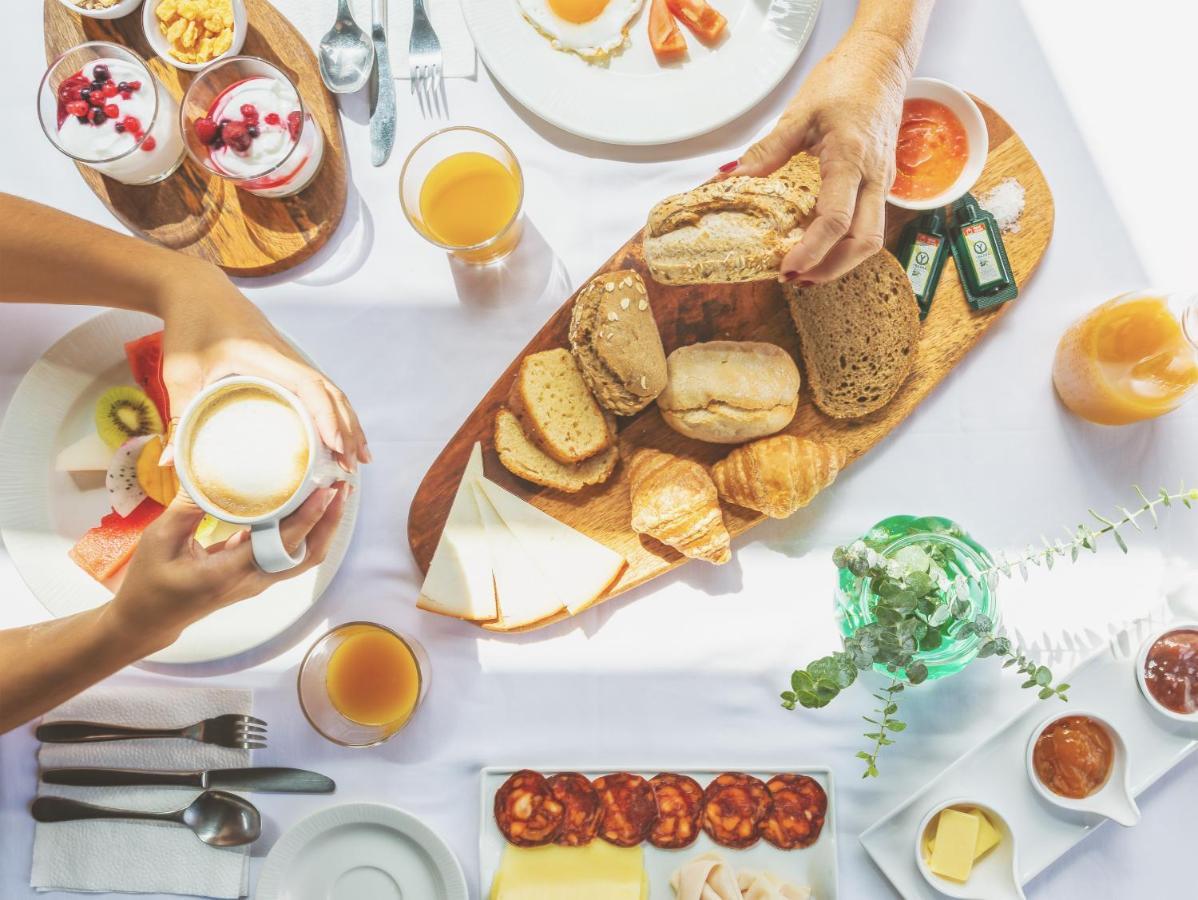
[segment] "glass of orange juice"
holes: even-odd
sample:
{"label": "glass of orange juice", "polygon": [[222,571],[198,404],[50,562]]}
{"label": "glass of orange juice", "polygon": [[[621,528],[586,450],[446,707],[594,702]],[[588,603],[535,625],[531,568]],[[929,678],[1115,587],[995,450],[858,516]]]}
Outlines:
{"label": "glass of orange juice", "polygon": [[1160,416],[1178,407],[1198,384],[1198,297],[1172,297],[1153,292],[1125,293],[1101,305],[1070,326],[1058,345],[1053,368],[1054,386],[1063,403],[1077,415],[1089,421],[1107,425],[1123,425]]}
{"label": "glass of orange juice", "polygon": [[469,126],[452,126],[433,133],[417,144],[405,161],[400,178],[400,197],[403,210],[411,225],[428,240],[466,263],[482,265],[498,262],[513,251],[520,240],[524,180],[518,162],[507,144],[491,133]]}
{"label": "glass of orange juice", "polygon": [[355,621],[338,626],[321,636],[305,655],[298,675],[298,689],[301,708],[312,727],[329,740],[346,747],[370,747],[388,740],[408,724],[428,690],[429,661],[424,649],[415,639],[374,623]]}

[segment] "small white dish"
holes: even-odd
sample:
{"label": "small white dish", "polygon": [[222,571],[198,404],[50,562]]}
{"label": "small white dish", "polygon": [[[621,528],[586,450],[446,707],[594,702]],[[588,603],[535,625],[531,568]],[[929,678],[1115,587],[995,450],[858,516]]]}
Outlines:
{"label": "small white dish", "polygon": [[[1136,826],[1141,816],[1130,785],[1128,753],[1125,741],[1117,728],[1106,718],[1088,709],[1072,710],[1066,712],[1058,712],[1046,718],[1032,731],[1027,744],[1025,759],[1027,775],[1037,793],[1051,804],[1074,813],[1090,813],[1102,816],[1125,827]],[[1098,790],[1086,797],[1075,799],[1057,794],[1042,782],[1036,773],[1033,759],[1036,743],[1045,729],[1055,722],[1068,717],[1086,717],[1096,721],[1105,728],[1112,741],[1114,755],[1110,771],[1105,782]]]}
{"label": "small white dish", "polygon": [[84,9],[71,0],[58,0],[62,5],[81,16],[97,19],[114,19],[123,17],[131,13],[141,4],[143,0],[121,0],[112,6],[101,9]]}
{"label": "small white dish", "polygon": [[[958,900],[1024,900],[1025,895],[1020,884],[1016,838],[1005,817],[991,806],[961,796],[937,804],[931,808],[921,821],[915,833],[914,850],[917,868],[930,885],[940,893]],[[923,856],[923,838],[933,819],[946,809],[952,807],[972,807],[981,811],[1000,834],[1001,842],[976,863],[967,881],[961,884],[933,873]]]}
{"label": "small white dish", "polygon": [[910,199],[898,197],[888,190],[886,201],[899,208],[917,211],[925,211],[943,207],[962,196],[972,188],[981,174],[987,158],[989,142],[988,130],[980,110],[968,94],[951,84],[937,78],[911,78],[904,100],[927,99],[942,103],[958,118],[965,130],[968,146],[968,155],[962,172],[948,189],[937,195],[924,199]]}
{"label": "small white dish", "polygon": [[245,42],[248,29],[248,14],[243,0],[231,0],[234,19],[234,27],[232,43],[229,49],[212,59],[202,63],[189,63],[179,60],[172,54],[170,45],[159,27],[159,21],[155,13],[162,0],[145,0],[142,16],[143,30],[147,41],[157,56],[170,65],[181,70],[194,72],[199,71],[217,60],[239,54]]}
{"label": "small white dish", "polygon": [[1155,643],[1168,633],[1179,630],[1198,630],[1198,621],[1189,620],[1176,622],[1163,627],[1149,635],[1142,645],[1136,659],[1136,679],[1142,694],[1150,706],[1161,715],[1175,721],[1198,727],[1198,712],[1188,713],[1177,712],[1162,705],[1151,693],[1146,682],[1146,663],[1148,654]]}

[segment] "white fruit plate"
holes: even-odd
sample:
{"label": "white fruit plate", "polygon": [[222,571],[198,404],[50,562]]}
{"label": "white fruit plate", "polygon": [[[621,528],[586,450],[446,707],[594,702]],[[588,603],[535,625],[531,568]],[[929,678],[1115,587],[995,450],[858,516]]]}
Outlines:
{"label": "white fruit plate", "polygon": [[[1173,722],[1150,705],[1139,688],[1136,671],[1138,651],[1144,639],[1159,629],[1141,621],[1128,627],[1061,681],[1069,684],[1068,703],[1051,700],[1041,701],[1018,715],[859,836],[864,847],[902,897],[935,900],[944,895],[931,887],[918,870],[914,848],[920,822],[931,809],[957,797],[1000,809],[1016,840],[1020,884],[1025,884],[1107,820],[1101,816],[1065,811],[1042,798],[1029,779],[1025,759],[1028,740],[1045,718],[1089,709],[1112,723],[1126,743],[1131,794],[1138,795],[1198,747],[1198,723]],[[1164,621],[1181,621],[1174,615]]]}
{"label": "white fruit plate", "polygon": [[[73,474],[54,470],[57,453],[94,429],[94,403],[109,387],[133,384],[123,344],[162,328],[162,322],[153,316],[114,310],[92,318],[66,334],[34,364],[18,386],[0,429],[0,533],[13,563],[33,594],[54,616],[63,617],[98,606],[112,597],[108,588],[96,582],[67,556],[73,544],[110,510],[102,473]],[[296,622],[323,594],[343,561],[358,512],[358,493],[350,494],[342,522],[325,561],[320,566],[293,579],[279,582],[257,597],[226,607],[187,628],[173,645],[147,659],[152,662],[178,664],[208,662],[235,656],[266,643]]]}
{"label": "white fruit plate", "polygon": [[[822,786],[828,798],[826,818],[819,838],[810,847],[784,851],[761,839],[751,848],[737,850],[720,846],[703,832],[690,847],[678,850],[662,850],[644,841],[644,863],[648,878],[650,898],[673,898],[670,878],[674,871],[686,862],[704,853],[718,853],[736,870],[769,871],[794,884],[810,886],[816,900],[836,900],[838,893],[836,830],[837,803],[831,770],[821,766],[797,766],[764,769],[757,767],[689,768],[651,767],[538,767],[531,767],[546,775],[568,771],[580,772],[593,780],[601,775],[622,771],[638,774],[647,779],[663,771],[692,777],[704,788],[720,774],[731,771],[748,773],[766,781],[774,775],[786,772],[810,776]],[[481,771],[480,896],[487,897],[507,842],[496,824],[493,811],[495,793],[517,768],[488,766]]]}

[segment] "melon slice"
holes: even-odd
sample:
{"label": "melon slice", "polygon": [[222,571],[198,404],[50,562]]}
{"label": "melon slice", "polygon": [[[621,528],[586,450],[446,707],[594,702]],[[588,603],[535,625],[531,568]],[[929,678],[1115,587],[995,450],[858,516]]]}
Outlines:
{"label": "melon slice", "polygon": [[166,389],[162,371],[163,355],[163,332],[159,331],[125,344],[125,350],[131,373],[135,381],[155,405],[164,423],[170,422],[170,411],[169,396]]}
{"label": "melon slice", "polygon": [[147,498],[127,516],[123,517],[114,512],[103,517],[100,524],[86,532],[69,552],[71,559],[98,581],[103,582],[109,578],[128,561],[145,529],[164,511],[164,507]]}

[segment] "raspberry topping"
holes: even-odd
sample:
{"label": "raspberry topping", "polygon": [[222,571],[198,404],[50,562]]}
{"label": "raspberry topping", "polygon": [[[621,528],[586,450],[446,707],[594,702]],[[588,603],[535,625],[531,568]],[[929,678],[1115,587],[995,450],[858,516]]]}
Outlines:
{"label": "raspberry topping", "polygon": [[119,116],[119,110],[116,104],[107,104],[102,108],[107,117],[115,119]]}
{"label": "raspberry topping", "polygon": [[289,133],[293,141],[298,140],[298,136],[300,131],[301,121],[301,113],[297,110],[289,113],[287,119]]}
{"label": "raspberry topping", "polygon": [[81,100],[76,100],[67,103],[65,107],[68,113],[77,117],[86,115],[89,107],[87,103]]}
{"label": "raspberry topping", "polygon": [[259,113],[256,107],[252,104],[247,103],[240,106],[240,111],[243,118],[247,124],[256,124],[259,118]]}
{"label": "raspberry topping", "polygon": [[126,129],[135,134],[139,133],[141,129],[140,121],[136,117],[129,115],[123,119],[122,123]]}
{"label": "raspberry topping", "polygon": [[278,114],[273,112],[266,115],[265,120],[264,120],[266,124],[271,125],[280,125],[281,120]]}
{"label": "raspberry topping", "polygon": [[195,121],[194,126],[197,138],[205,145],[211,145],[217,140],[219,133],[218,125],[209,117],[203,117]]}
{"label": "raspberry topping", "polygon": [[223,140],[236,151],[243,152],[250,150],[252,139],[244,122],[236,121],[229,121],[223,124],[222,133]]}
{"label": "raspberry topping", "polygon": [[148,152],[154,150],[156,146],[156,139],[152,136],[147,136],[141,144],[141,149]]}
{"label": "raspberry topping", "polygon": [[101,91],[104,97],[115,97],[119,90],[116,84],[110,81],[104,83]]}

